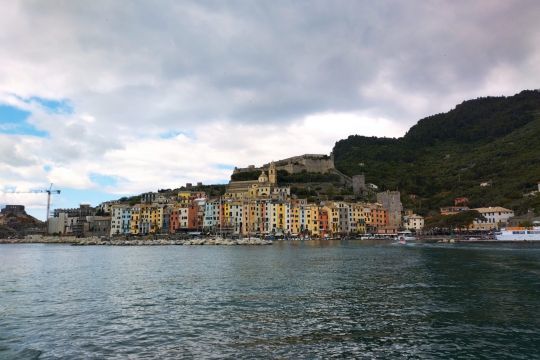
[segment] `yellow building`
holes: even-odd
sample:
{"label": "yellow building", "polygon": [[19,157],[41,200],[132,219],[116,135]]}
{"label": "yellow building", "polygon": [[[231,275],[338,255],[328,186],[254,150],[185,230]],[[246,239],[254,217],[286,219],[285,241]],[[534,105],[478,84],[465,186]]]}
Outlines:
{"label": "yellow building", "polygon": [[308,204],[304,207],[304,211],[305,221],[304,228],[308,231],[311,236],[320,236],[319,221],[319,207],[315,204]]}
{"label": "yellow building", "polygon": [[332,234],[338,234],[340,231],[340,219],[339,208],[332,203],[328,203],[323,207],[326,211],[328,215],[328,232]]}
{"label": "yellow building", "polygon": [[[352,203],[349,209],[350,221],[350,231],[354,233],[364,234],[366,231],[366,213],[364,205],[359,203]],[[368,212],[371,213],[371,211]]]}
{"label": "yellow building", "polygon": [[292,201],[290,207],[290,217],[289,215],[290,223],[290,230],[291,234],[296,235],[300,233],[301,231],[301,222],[300,218],[301,210],[301,206],[299,202],[297,201]]}
{"label": "yellow building", "polygon": [[178,193],[178,203],[182,205],[188,205],[190,204],[191,196],[192,196],[191,191],[182,191]]}
{"label": "yellow building", "polygon": [[153,206],[148,208],[149,224],[149,230],[148,232],[152,234],[160,233],[162,231],[163,221],[164,210],[162,206]]}
{"label": "yellow building", "polygon": [[243,231],[244,234],[251,234],[260,233],[264,231],[264,227],[263,225],[264,221],[263,216],[263,203],[258,200],[247,200],[244,204],[244,219],[243,221],[245,225]]}
{"label": "yellow building", "polygon": [[131,209],[130,228],[130,234],[134,235],[138,235],[140,233],[139,232],[140,211],[141,211],[140,205],[136,205]]}
{"label": "yellow building", "polygon": [[270,211],[269,216],[271,226],[271,230],[275,233],[279,233],[288,234],[290,231],[290,221],[289,217],[290,213],[290,206],[288,202],[280,202],[272,202],[269,207]]}
{"label": "yellow building", "polygon": [[141,204],[140,207],[140,213],[139,230],[139,234],[144,235],[150,233],[151,223],[151,210],[152,206],[151,205]]}

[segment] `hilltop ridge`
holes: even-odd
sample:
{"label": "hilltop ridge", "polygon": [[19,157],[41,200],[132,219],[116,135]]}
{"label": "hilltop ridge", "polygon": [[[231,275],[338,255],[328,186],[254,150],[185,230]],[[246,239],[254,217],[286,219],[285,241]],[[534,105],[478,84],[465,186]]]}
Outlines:
{"label": "hilltop ridge", "polygon": [[540,200],[536,197],[523,195],[535,189],[540,177],[540,90],[525,90],[513,96],[505,97],[487,97],[464,101],[448,112],[430,116],[420,120],[401,138],[382,138],[353,135],[336,143],[333,150],[335,167],[347,175],[364,173],[367,181],[378,184],[382,189],[396,189],[402,191],[405,204],[423,214],[442,206],[451,205],[454,198],[464,196],[469,198],[472,206],[502,205],[524,213],[529,207],[540,213]]}

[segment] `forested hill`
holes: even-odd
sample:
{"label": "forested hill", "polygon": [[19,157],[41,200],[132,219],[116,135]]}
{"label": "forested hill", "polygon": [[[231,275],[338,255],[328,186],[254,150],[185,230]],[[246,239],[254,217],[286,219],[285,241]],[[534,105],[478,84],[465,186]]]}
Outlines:
{"label": "forested hill", "polygon": [[[540,180],[540,90],[527,90],[510,97],[488,97],[463,102],[447,113],[438,114],[422,119],[401,138],[379,138],[354,135],[337,142],[333,150],[336,167],[346,174],[351,175],[365,173],[367,182],[377,184],[381,189],[401,190],[404,204],[424,214],[441,206],[452,205],[454,197],[465,196],[469,198],[472,206],[500,205],[510,207],[519,212],[532,208],[540,213],[540,196],[524,197],[524,193],[533,191]],[[490,186],[479,186],[487,182]]]}

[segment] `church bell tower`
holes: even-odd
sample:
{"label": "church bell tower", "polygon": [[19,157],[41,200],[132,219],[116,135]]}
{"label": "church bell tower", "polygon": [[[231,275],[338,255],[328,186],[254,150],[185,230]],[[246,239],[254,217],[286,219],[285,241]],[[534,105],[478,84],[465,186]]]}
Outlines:
{"label": "church bell tower", "polygon": [[270,164],[269,169],[269,173],[268,175],[270,184],[275,185],[277,185],[277,174],[275,165],[273,161]]}

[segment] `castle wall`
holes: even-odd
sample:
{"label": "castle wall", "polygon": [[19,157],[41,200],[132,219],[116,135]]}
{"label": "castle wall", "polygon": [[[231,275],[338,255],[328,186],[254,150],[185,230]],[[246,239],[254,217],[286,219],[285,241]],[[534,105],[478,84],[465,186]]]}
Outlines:
{"label": "castle wall", "polygon": [[[332,156],[316,154],[306,154],[301,156],[297,156],[277,161],[274,163],[277,170],[284,170],[292,174],[299,173],[303,171],[317,173],[326,173],[335,168],[333,158]],[[266,171],[269,169],[270,163],[268,163],[259,168],[257,168],[252,165],[245,168],[235,168],[233,172],[234,174],[238,173],[256,171]]]}

